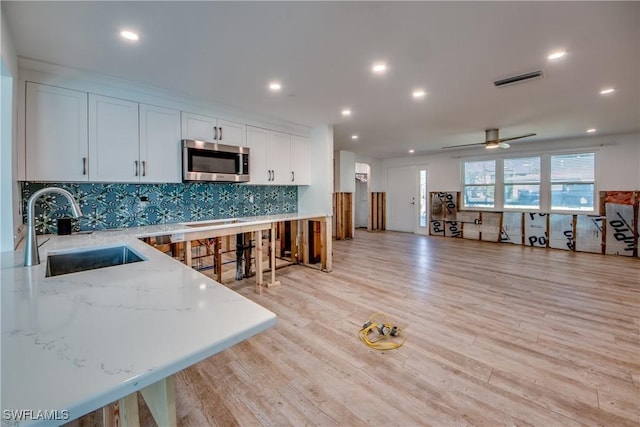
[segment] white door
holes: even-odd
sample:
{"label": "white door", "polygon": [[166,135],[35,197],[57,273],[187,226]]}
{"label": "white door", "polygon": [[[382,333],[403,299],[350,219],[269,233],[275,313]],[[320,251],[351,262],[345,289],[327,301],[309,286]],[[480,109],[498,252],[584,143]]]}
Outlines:
{"label": "white door", "polygon": [[26,88],[26,180],[41,181],[88,181],[87,93],[28,82]]}
{"label": "white door", "polygon": [[140,104],[140,159],[141,163],[140,182],[169,183],[177,183],[182,182],[181,154],[180,137],[180,111],[144,104]]}
{"label": "white door", "polygon": [[387,168],[387,191],[386,202],[387,210],[386,214],[387,218],[387,229],[395,231],[412,232],[416,231],[419,204],[419,200],[417,188],[417,175],[415,166],[401,166]]}
{"label": "white door", "polygon": [[114,182],[137,182],[142,172],[142,166],[139,160],[139,118],[138,103],[99,95],[89,94],[89,175],[91,181]]}

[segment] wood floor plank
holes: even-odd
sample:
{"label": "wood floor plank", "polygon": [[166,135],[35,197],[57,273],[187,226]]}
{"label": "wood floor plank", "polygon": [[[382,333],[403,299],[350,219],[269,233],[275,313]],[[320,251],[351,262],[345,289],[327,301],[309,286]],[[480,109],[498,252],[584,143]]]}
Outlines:
{"label": "wood floor plank", "polygon": [[[370,233],[357,230],[354,239],[333,242],[333,272],[329,274],[298,265],[277,270],[282,286],[265,290],[261,296],[253,291],[254,278],[231,283],[227,286],[278,314],[277,326],[175,375],[179,426],[355,426],[378,425],[403,426],[640,426],[640,259],[608,256],[459,239],[429,237],[383,231]],[[357,338],[357,331],[373,312],[383,311],[405,332],[407,341],[399,350],[380,352],[368,348]],[[100,418],[90,414],[74,425],[96,426]],[[144,427],[154,424],[143,407],[140,416]]]}

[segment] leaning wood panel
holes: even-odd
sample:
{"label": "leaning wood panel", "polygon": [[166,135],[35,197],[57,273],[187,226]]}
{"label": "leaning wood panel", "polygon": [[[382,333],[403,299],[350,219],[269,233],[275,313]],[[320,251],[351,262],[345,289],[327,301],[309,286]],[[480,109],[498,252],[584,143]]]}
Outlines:
{"label": "leaning wood panel", "polygon": [[334,193],[334,218],[335,236],[337,240],[349,239],[353,238],[353,193],[348,193],[344,192],[342,193]]}
{"label": "leaning wood panel", "polygon": [[377,231],[386,229],[386,219],[385,215],[386,207],[386,192],[371,192],[369,199],[369,222],[368,231]]}

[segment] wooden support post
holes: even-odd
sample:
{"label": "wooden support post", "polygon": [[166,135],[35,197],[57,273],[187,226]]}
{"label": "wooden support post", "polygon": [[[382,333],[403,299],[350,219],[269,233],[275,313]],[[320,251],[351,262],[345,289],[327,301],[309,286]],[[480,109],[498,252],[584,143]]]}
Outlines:
{"label": "wooden support post", "polygon": [[106,406],[102,409],[103,417],[103,425],[106,427],[114,427],[118,426],[125,427],[140,427],[137,391],[131,394],[111,404]]}
{"label": "wooden support post", "polygon": [[280,284],[280,282],[276,281],[275,277],[276,265],[275,253],[276,235],[276,223],[272,223],[271,227],[270,238],[270,252],[271,278],[270,282],[267,283],[267,287],[275,286]]}
{"label": "wooden support post", "polygon": [[303,264],[309,264],[309,231],[308,220],[300,220],[301,225],[301,236],[302,256],[302,260]]}
{"label": "wooden support post", "polygon": [[262,296],[263,278],[263,253],[262,230],[257,230],[256,233],[256,291]]}
{"label": "wooden support post", "polygon": [[192,267],[192,245],[190,240],[186,240],[188,241],[185,241],[184,257],[184,261],[185,263],[188,267]]}
{"label": "wooden support post", "polygon": [[216,237],[215,240],[214,253],[214,257],[216,268],[216,275],[218,283],[222,283],[222,260],[221,251],[222,241],[220,237]]}
{"label": "wooden support post", "polygon": [[291,258],[291,262],[297,263],[299,262],[298,233],[298,221],[290,221],[290,238]]}
{"label": "wooden support post", "polygon": [[331,231],[332,223],[326,220],[321,222],[321,233],[322,249],[321,254],[322,260],[321,265],[323,271],[328,272],[332,272],[332,229]]}
{"label": "wooden support post", "polygon": [[145,388],[140,391],[152,415],[158,426],[177,427],[175,399],[175,390],[174,377],[172,375]]}

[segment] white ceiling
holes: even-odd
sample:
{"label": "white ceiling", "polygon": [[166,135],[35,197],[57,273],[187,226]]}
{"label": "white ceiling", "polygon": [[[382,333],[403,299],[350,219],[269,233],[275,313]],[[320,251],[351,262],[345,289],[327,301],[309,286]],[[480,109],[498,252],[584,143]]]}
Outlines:
{"label": "white ceiling", "polygon": [[[441,150],[443,146],[483,142],[485,128],[499,128],[501,138],[532,132],[538,136],[521,140],[524,144],[585,136],[588,128],[598,128],[596,135],[640,132],[640,2],[178,2],[15,2],[2,0],[2,9],[20,56],[113,76],[307,125],[334,124],[334,148],[380,158],[405,156],[412,147],[417,154]],[[545,74],[541,80],[500,88],[493,87],[493,80],[539,69]],[[137,30],[142,39],[136,44],[122,42],[117,33],[125,27]],[[374,76],[370,70],[373,61],[385,60],[390,68],[384,76]],[[266,87],[272,78],[282,81],[283,91],[275,96]],[[554,62],[547,61],[548,53],[565,48],[567,57]],[[420,86],[429,93],[421,102],[411,98],[411,91]],[[598,92],[609,85],[617,88],[615,93],[604,97]],[[348,119],[339,114],[345,106],[354,111]],[[350,140],[353,133],[360,135],[357,141]]]}

